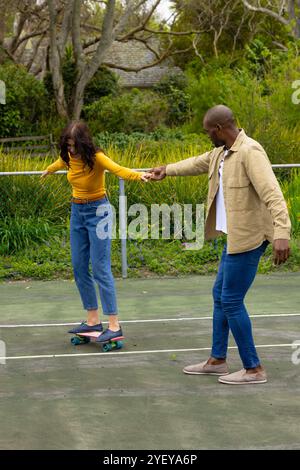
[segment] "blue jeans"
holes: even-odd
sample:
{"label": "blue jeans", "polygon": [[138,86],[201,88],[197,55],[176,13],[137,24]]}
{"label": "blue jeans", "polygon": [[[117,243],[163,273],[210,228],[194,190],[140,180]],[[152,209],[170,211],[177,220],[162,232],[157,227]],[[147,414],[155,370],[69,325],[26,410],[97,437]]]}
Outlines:
{"label": "blue jeans", "polygon": [[[109,200],[105,198],[85,204],[77,204],[72,201],[70,228],[70,239],[73,269],[75,281],[79,291],[84,309],[89,310],[97,309],[98,305],[95,285],[95,281],[99,288],[100,296],[103,312],[106,315],[110,315],[117,314],[117,306],[114,279],[111,270],[111,236],[109,236],[109,230],[111,226],[112,218],[112,212]],[[99,228],[108,235],[106,236],[99,236],[100,233]],[[91,260],[93,276],[90,272],[89,266]]]}
{"label": "blue jeans", "polygon": [[227,254],[227,248],[225,244],[216,280],[213,289],[214,308],[213,315],[213,343],[211,355],[217,359],[225,359],[227,354],[229,330],[230,329],[235,339],[244,368],[248,369],[257,367],[260,363],[254,343],[250,318],[244,304],[244,299],[255,277],[261,255],[263,254],[269,242],[265,240],[260,247],[250,251],[237,254]]}

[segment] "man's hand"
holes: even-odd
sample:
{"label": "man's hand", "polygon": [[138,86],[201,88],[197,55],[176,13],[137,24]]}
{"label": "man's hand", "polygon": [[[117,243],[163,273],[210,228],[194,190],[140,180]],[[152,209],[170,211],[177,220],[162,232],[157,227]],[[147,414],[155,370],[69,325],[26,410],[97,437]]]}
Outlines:
{"label": "man's hand", "polygon": [[290,254],[290,252],[289,241],[285,239],[278,239],[273,241],[273,253],[274,261],[275,265],[279,265],[285,262],[288,258]]}
{"label": "man's hand", "polygon": [[150,169],[149,172],[151,181],[152,180],[159,181],[165,178],[166,176],[166,165],[163,166],[157,167]]}

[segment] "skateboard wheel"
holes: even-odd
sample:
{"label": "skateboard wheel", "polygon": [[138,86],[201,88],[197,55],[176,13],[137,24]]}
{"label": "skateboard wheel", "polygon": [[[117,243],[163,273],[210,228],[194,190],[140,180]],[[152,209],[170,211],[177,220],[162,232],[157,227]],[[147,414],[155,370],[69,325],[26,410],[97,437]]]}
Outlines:
{"label": "skateboard wheel", "polygon": [[90,338],[84,337],[75,336],[71,338],[71,344],[75,345],[74,346],[82,344],[86,344],[90,342]]}
{"label": "skateboard wheel", "polygon": [[108,343],[109,344],[105,344],[102,346],[102,350],[105,352],[108,352],[112,350],[112,345]]}
{"label": "skateboard wheel", "polygon": [[105,352],[107,352],[111,351],[115,349],[121,349],[123,346],[123,341],[112,341],[108,343],[107,343],[102,346],[102,350]]}
{"label": "skateboard wheel", "polygon": [[72,337],[71,340],[71,344],[75,346],[81,344],[81,342],[80,338],[74,337]]}

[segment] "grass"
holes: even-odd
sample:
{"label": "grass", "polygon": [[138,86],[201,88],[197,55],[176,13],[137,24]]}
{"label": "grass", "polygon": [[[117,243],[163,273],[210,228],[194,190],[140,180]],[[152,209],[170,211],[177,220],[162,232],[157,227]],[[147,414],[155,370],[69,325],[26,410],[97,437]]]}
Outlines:
{"label": "grass", "polygon": [[[171,242],[162,240],[145,240],[141,242],[128,241],[127,245],[128,251],[128,277],[134,278],[158,276],[179,276],[191,274],[205,275],[217,273],[223,242],[221,238],[217,244],[212,242],[206,242],[202,250],[194,251],[184,251],[179,240]],[[73,279],[69,243],[66,233],[64,237],[56,238],[39,246],[28,248],[13,255],[1,255],[0,260],[0,281],[30,279],[50,280],[57,279]],[[258,273],[267,274],[273,272],[295,272],[300,270],[300,240],[292,240],[291,245],[292,251],[290,257],[286,263],[278,267],[273,266],[272,247],[270,245],[260,262]],[[115,277],[121,277],[121,269],[120,242],[114,240],[112,250],[112,269]]]}
{"label": "grass", "polygon": [[[36,176],[28,176],[0,177],[0,280],[30,278],[39,279],[72,278],[69,241],[69,223],[71,190],[66,177],[56,175],[43,180]],[[223,242],[220,238],[217,242],[207,242],[201,250],[187,251],[183,249],[181,240],[128,240],[129,277],[216,273]],[[194,209],[196,204],[205,203],[207,193],[207,175],[188,178],[168,178],[160,183],[126,182],[127,206],[137,203],[144,204],[148,210],[151,204],[192,204]],[[278,268],[273,266],[270,246],[261,261],[259,271],[265,274],[276,270],[293,271],[300,270],[300,171],[292,171],[288,175],[283,171],[280,181],[283,192],[287,202],[293,226],[292,255],[286,264]],[[178,161],[196,154],[200,150],[193,145],[178,148],[175,144],[165,145],[156,149],[155,157],[130,146],[122,152],[112,147],[107,152],[114,160],[127,167],[151,167],[161,163]],[[51,161],[50,157],[34,159],[20,155],[11,156],[0,154],[0,171],[13,171],[44,170]],[[106,177],[108,195],[114,207],[118,210],[118,179],[112,175]],[[113,271],[116,277],[121,276],[120,241],[113,241],[112,256]]]}

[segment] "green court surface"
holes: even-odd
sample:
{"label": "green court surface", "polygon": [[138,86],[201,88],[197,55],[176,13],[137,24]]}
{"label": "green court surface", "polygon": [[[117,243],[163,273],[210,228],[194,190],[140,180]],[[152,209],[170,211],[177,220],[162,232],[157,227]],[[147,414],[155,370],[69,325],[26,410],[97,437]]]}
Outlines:
{"label": "green court surface", "polygon": [[[139,280],[116,280],[120,313],[126,346],[120,351],[104,354],[96,343],[72,347],[67,324],[84,320],[84,315],[74,281],[4,283],[0,285],[0,348],[0,404],[1,412],[0,449],[183,449],[300,449],[300,348],[293,343],[300,340],[300,273],[290,274],[284,273],[257,277],[246,299],[247,308],[252,318],[255,341],[263,364],[267,369],[269,381],[264,385],[234,386],[218,384],[217,377],[187,376],[181,372],[184,365],[205,360],[210,353],[212,324],[212,289],[214,278],[201,276]],[[231,337],[228,361],[232,373],[242,367],[234,342]]]}

